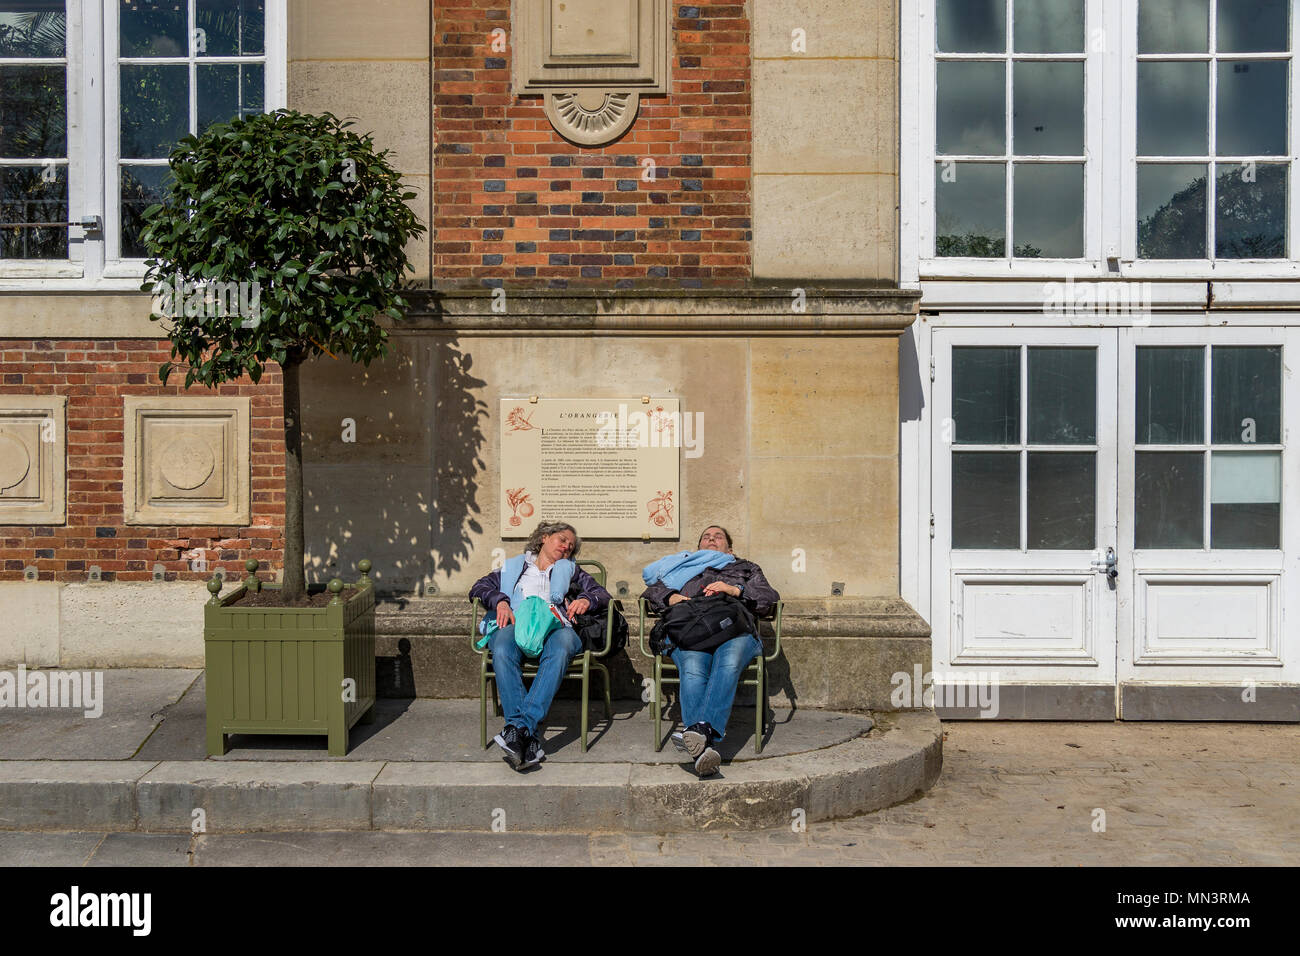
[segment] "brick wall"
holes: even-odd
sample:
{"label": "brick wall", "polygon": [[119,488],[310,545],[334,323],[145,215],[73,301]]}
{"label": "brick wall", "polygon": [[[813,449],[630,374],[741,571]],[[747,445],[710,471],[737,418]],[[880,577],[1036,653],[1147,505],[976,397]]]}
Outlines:
{"label": "brick wall", "polygon": [[[492,30],[511,28],[506,0],[435,0],[434,163],[435,285],[531,286],[698,287],[741,284],[751,277],[751,142],[750,27],[742,4],[674,7],[671,95],[642,97],[638,119],[622,138],[603,148],[578,147],[563,139],[545,118],[542,97],[514,97],[510,91],[510,51],[492,51]],[[654,181],[643,181],[644,159],[655,161]]]}
{"label": "brick wall", "polygon": [[[100,567],[105,581],[149,581],[156,563],[164,564],[168,581],[209,579],[216,566],[242,578],[244,561],[251,557],[263,562],[263,571],[275,570],[282,564],[284,492],[282,379],[278,368],[269,369],[257,386],[248,381],[222,386],[215,394],[250,397],[251,454],[250,527],[125,526],[123,503],[123,396],[214,395],[200,386],[188,392],[174,383],[162,387],[157,376],[158,367],[171,356],[167,341],[135,340],[0,340],[0,395],[67,395],[67,520],[63,526],[0,526],[0,581],[22,580],[25,567],[35,565],[41,581],[85,581],[91,565]],[[192,571],[184,553],[202,549],[209,568],[206,572]]]}

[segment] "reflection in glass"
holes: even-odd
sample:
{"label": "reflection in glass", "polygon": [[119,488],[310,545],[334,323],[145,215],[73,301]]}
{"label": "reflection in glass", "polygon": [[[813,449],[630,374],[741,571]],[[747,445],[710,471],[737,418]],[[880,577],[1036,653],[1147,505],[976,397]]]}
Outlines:
{"label": "reflection in glass", "polygon": [[936,252],[937,256],[1003,257],[1006,250],[1006,196],[1005,165],[1000,163],[940,163],[936,164]]}
{"label": "reflection in glass", "polygon": [[937,0],[937,49],[942,52],[1002,53],[1006,48],[1006,23],[1005,0]]}
{"label": "reflection in glass", "polygon": [[1219,156],[1282,155],[1286,153],[1287,119],[1286,113],[1288,68],[1286,62],[1270,61],[1242,61],[1220,60],[1217,65],[1218,74],[1216,100],[1216,151]]}
{"label": "reflection in glass", "polygon": [[1217,452],[1211,456],[1211,548],[1277,549],[1280,541],[1281,453]]}
{"label": "reflection in glass", "polygon": [[64,158],[67,154],[67,113],[66,70],[64,66],[0,66],[0,158]]}
{"label": "reflection in glass", "polygon": [[167,187],[171,179],[171,172],[167,166],[125,166],[121,173],[122,231],[122,257],[127,258],[145,258],[149,254],[139,239],[144,226],[143,211],[153,204],[164,203],[168,200]]}
{"label": "reflection in glass", "polygon": [[1028,352],[1028,441],[1032,444],[1093,444],[1096,440],[1096,350],[1092,348],[1065,348],[1029,347]]}
{"label": "reflection in glass", "polygon": [[1084,149],[1084,65],[1079,62],[1016,62],[1014,72],[1014,108],[1013,131],[1014,152],[1019,155],[1081,156]]}
{"label": "reflection in glass", "polygon": [[1194,52],[1206,52],[1208,48],[1209,24],[1209,0],[1139,0],[1138,17],[1139,53]]}
{"label": "reflection in glass", "polygon": [[196,29],[201,31],[202,44],[196,43],[196,54],[211,56],[257,55],[262,53],[264,28],[264,0],[196,0]]}
{"label": "reflection in glass", "polygon": [[1277,346],[1217,347],[1211,353],[1212,395],[1212,442],[1216,444],[1281,444],[1281,348]]}
{"label": "reflection in glass", "polygon": [[1217,0],[1216,47],[1221,52],[1283,52],[1289,50],[1288,33],[1288,0]]}
{"label": "reflection in glass", "polygon": [[126,158],[165,158],[181,137],[189,132],[188,68],[182,65],[168,66],[122,65],[121,70],[121,157]]}
{"label": "reflection in glass", "polygon": [[1137,63],[1138,86],[1137,114],[1138,154],[1146,156],[1205,155],[1208,151],[1209,66],[1204,62],[1142,62]]}
{"label": "reflection in glass", "polygon": [[938,62],[937,67],[937,119],[936,146],[938,154],[971,155],[1002,155],[1005,151],[1006,116],[1005,64],[1001,62]]}
{"label": "reflection in glass", "polygon": [[1082,53],[1084,49],[1084,0],[1015,0],[1013,18],[1014,48],[1016,53]]}
{"label": "reflection in glass", "polygon": [[[66,166],[48,167],[22,167],[0,166],[0,222],[66,222],[68,215],[68,170]],[[19,229],[0,228],[0,259],[66,259],[68,255],[68,230],[60,228]]]}
{"label": "reflection in glass", "polygon": [[1216,169],[1216,226],[1215,253],[1218,258],[1243,259],[1286,258],[1287,252],[1288,168],[1280,164],[1251,163],[1217,164]]}
{"label": "reflection in glass", "polygon": [[953,394],[954,444],[1018,444],[1020,440],[1020,349],[1013,347],[958,347],[953,349]]}
{"label": "reflection in glass", "polygon": [[1202,164],[1160,164],[1138,163],[1137,175],[1138,257],[1145,259],[1204,259],[1207,251],[1206,191],[1206,167]]}
{"label": "reflection in glass", "polygon": [[1204,459],[1201,453],[1137,452],[1136,457],[1135,490],[1135,547],[1158,549],[1203,548],[1203,496]]}
{"label": "reflection in glass", "polygon": [[1094,454],[1058,453],[1032,453],[1028,455],[1027,469],[1028,549],[1067,549],[1090,550],[1095,547],[1096,469]]}
{"label": "reflection in glass", "polygon": [[186,57],[189,52],[187,37],[187,4],[173,0],[121,0],[119,7],[120,53],[121,57]]}
{"label": "reflection in glass", "polygon": [[65,0],[0,0],[0,57],[10,58],[63,57],[66,51],[66,19]]}
{"label": "reflection in glass", "polygon": [[198,115],[199,133],[218,122],[225,122],[234,118],[257,114],[263,112],[263,68],[260,64],[246,65],[197,66],[196,72],[198,87]]}
{"label": "reflection in glass", "polygon": [[1019,487],[1019,453],[986,453],[954,452],[952,456],[952,548],[1019,549],[1020,492]]}
{"label": "reflection in glass", "polygon": [[1204,442],[1204,350],[1200,347],[1139,347],[1136,351],[1136,430],[1135,443],[1140,444],[1198,444]]}
{"label": "reflection in glass", "polygon": [[1017,163],[1014,167],[1013,239],[1015,256],[1029,258],[1081,258],[1084,254],[1084,168],[1082,164],[1031,164]]}

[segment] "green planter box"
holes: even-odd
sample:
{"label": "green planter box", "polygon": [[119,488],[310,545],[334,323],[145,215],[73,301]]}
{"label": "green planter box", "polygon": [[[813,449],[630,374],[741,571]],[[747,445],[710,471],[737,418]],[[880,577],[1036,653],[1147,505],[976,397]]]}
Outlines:
{"label": "green planter box", "polygon": [[[226,754],[228,733],[327,735],[329,755],[344,756],[348,749],[348,730],[359,721],[368,723],[373,719],[376,667],[375,649],[374,590],[368,576],[369,560],[358,563],[362,574],[357,593],[345,603],[338,594],[345,587],[337,578],[329,584],[334,597],[328,606],[315,608],[236,607],[247,586],[247,582],[225,597],[218,597],[220,582],[208,583],[213,596],[205,608],[206,718],[207,754]],[[276,589],[276,585],[261,584],[261,589]]]}

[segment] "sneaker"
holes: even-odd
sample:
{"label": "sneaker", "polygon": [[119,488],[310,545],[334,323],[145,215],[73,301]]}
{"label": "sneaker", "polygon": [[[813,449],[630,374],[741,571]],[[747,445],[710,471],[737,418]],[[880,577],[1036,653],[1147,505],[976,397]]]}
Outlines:
{"label": "sneaker", "polygon": [[521,764],[517,769],[523,769],[538,765],[545,759],[545,753],[538,738],[535,734],[527,733],[523,743],[523,756]]}
{"label": "sneaker", "polygon": [[693,759],[699,759],[711,741],[710,727],[705,723],[701,722],[694,725],[679,734],[673,734],[674,742],[678,748],[686,753]]}
{"label": "sneaker", "polygon": [[721,762],[720,754],[711,747],[705,747],[695,762],[695,769],[700,777],[707,777],[717,772]]}
{"label": "sneaker", "polygon": [[500,733],[494,737],[494,743],[504,751],[503,759],[515,770],[520,770],[524,756],[524,736],[526,732],[513,725],[506,725]]}

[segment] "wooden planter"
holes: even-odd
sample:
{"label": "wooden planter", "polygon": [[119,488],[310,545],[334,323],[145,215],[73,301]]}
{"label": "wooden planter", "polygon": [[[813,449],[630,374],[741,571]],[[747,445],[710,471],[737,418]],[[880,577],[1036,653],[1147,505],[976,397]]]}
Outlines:
{"label": "wooden planter", "polygon": [[346,755],[349,729],[358,721],[368,723],[373,719],[376,667],[373,587],[368,575],[372,562],[361,561],[357,593],[345,603],[340,596],[345,584],[337,578],[328,583],[334,597],[328,606],[312,608],[236,607],[248,587],[274,589],[279,585],[259,584],[252,572],[241,586],[222,599],[219,579],[208,583],[212,597],[205,607],[206,733],[208,755],[221,755],[227,752],[227,735],[233,733],[326,735],[330,756]]}

